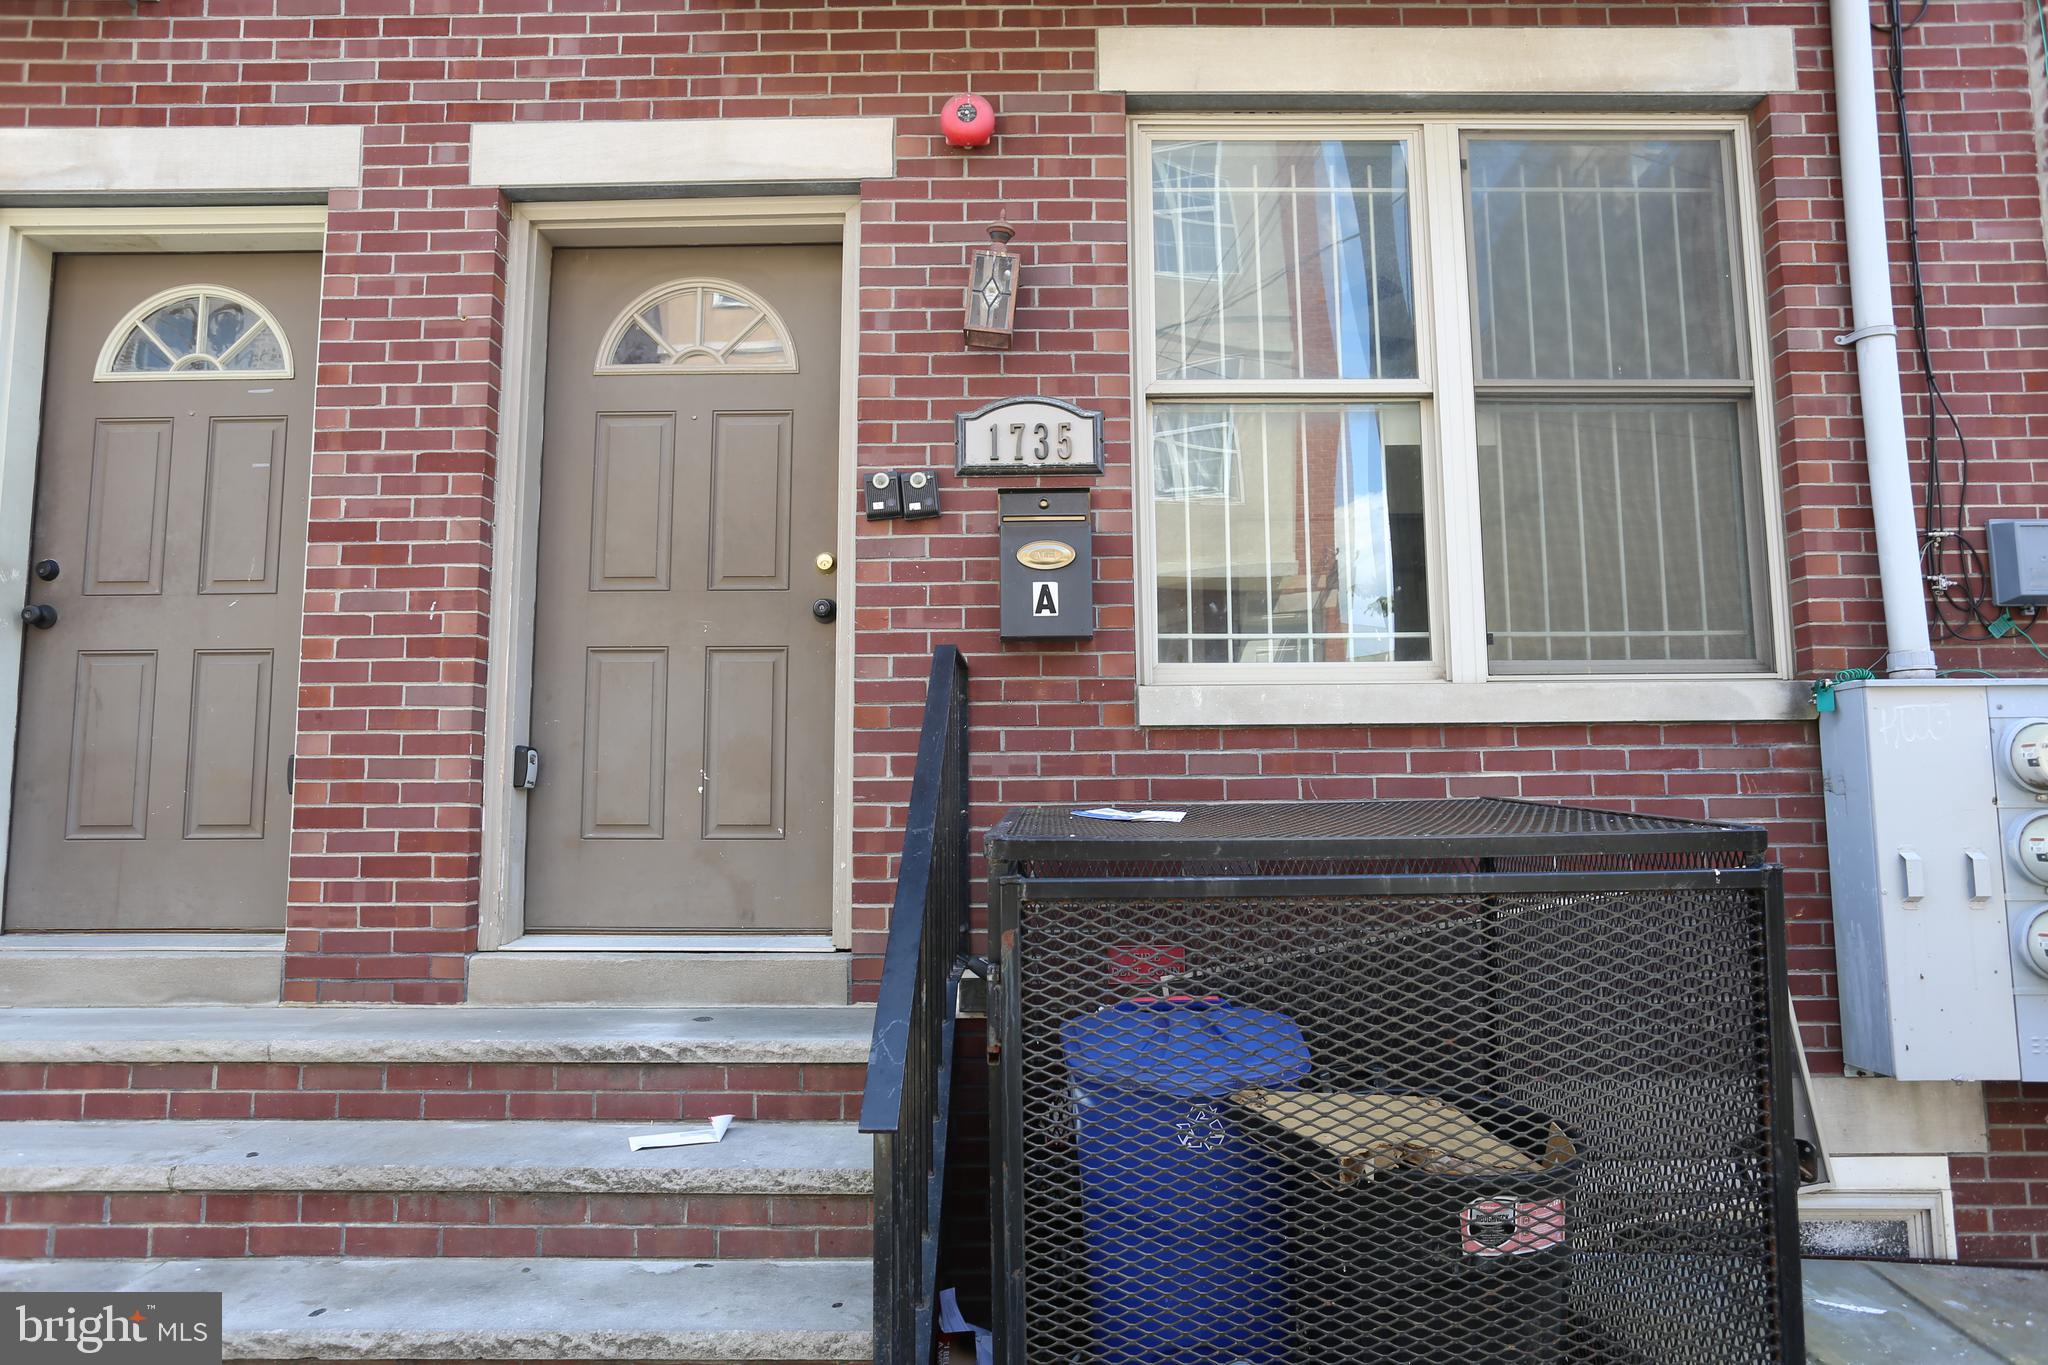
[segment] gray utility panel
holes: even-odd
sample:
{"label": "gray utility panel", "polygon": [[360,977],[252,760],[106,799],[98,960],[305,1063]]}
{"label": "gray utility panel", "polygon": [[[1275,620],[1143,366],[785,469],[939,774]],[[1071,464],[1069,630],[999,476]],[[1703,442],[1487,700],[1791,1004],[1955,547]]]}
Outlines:
{"label": "gray utility panel", "polygon": [[1845,1061],[1852,1067],[1909,1080],[2048,1080],[2048,683],[2026,680],[1941,679],[1849,682],[1835,686],[1836,710],[1821,715],[1821,741]]}
{"label": "gray utility panel", "polygon": [[998,491],[1000,530],[1000,633],[1004,639],[1082,639],[1094,632],[1092,528],[1088,489],[1007,489]]}
{"label": "gray utility panel", "polygon": [[1986,522],[1986,528],[1994,601],[2001,606],[2037,607],[2048,604],[2048,520],[1994,519]]}

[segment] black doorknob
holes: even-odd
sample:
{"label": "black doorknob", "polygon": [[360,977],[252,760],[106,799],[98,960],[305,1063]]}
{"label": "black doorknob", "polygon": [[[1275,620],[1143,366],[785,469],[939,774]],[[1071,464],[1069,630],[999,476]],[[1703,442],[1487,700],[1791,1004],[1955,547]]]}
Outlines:
{"label": "black doorknob", "polygon": [[46,631],[57,623],[58,615],[56,608],[47,604],[32,604],[24,607],[21,612],[21,619],[26,625]]}
{"label": "black doorknob", "polygon": [[48,582],[56,580],[60,575],[61,567],[57,561],[47,558],[38,561],[33,568],[34,576],[41,581]]}
{"label": "black doorknob", "polygon": [[828,598],[819,598],[814,601],[812,608],[812,614],[819,621],[829,623],[836,619],[837,609],[836,600]]}

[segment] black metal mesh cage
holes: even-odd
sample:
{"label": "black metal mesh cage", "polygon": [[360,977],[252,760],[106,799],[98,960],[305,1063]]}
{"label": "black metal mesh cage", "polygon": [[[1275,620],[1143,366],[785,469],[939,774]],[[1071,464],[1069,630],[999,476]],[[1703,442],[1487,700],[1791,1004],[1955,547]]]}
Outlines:
{"label": "black metal mesh cage", "polygon": [[[1499,802],[1278,806],[1292,835],[1261,834],[1258,805],[1189,811],[1188,828],[1140,825],[1129,843],[1060,808],[1014,812],[989,835],[995,907],[999,1210],[998,1341],[1006,1365],[1640,1362],[1712,1365],[1786,1360],[1798,1337],[1792,1169],[1782,1105],[1782,951],[1776,869],[1760,866],[1758,831]],[[1612,851],[1555,842],[1565,827],[1616,835]],[[1489,846],[1486,806],[1504,816]]]}

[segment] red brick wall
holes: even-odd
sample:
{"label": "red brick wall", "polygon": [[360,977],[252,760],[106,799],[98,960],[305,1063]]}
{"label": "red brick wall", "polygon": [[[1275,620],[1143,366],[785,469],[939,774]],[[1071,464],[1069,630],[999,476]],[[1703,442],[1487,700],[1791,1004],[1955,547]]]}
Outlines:
{"label": "red brick wall", "polygon": [[866,1195],[772,1196],[366,1191],[342,1193],[287,1190],[221,1193],[16,1193],[0,1196],[0,1257],[84,1259],[259,1256],[724,1258],[735,1259],[865,1256],[872,1254],[872,1199]]}
{"label": "red brick wall", "polygon": [[[1051,392],[1107,411],[1109,474],[1097,482],[1100,630],[1088,644],[1004,649],[995,632],[993,490],[949,487],[943,520],[859,527],[855,928],[864,984],[876,971],[928,648],[958,641],[974,665],[977,814],[1025,801],[1516,794],[1766,822],[1788,867],[1796,989],[1815,1067],[1839,1066],[1814,737],[1808,725],[1140,731],[1135,728],[1125,122],[1121,99],[1092,91],[1093,28],[1118,24],[1794,24],[1803,88],[1757,110],[1771,343],[1798,663],[1805,674],[1876,661],[1879,613],[1848,355],[1830,343],[1847,318],[1823,5],[1661,6],[1189,4],[947,6],[808,0],[192,0],[16,0],[0,13],[0,125],[341,122],[366,124],[366,186],[334,196],[326,273],[292,888],[290,999],[457,999],[476,921],[482,708],[505,209],[493,192],[467,189],[467,124],[490,120],[875,114],[899,117],[899,176],[863,187],[859,430],[864,460],[878,467],[946,466],[952,413],[1010,393]],[[2048,277],[2022,0],[1935,2],[1911,38],[1932,329],[1974,448],[1975,512],[2033,513],[2048,497]],[[965,352],[956,332],[966,249],[997,215],[1016,221],[1027,273],[1014,351]],[[997,100],[1003,127],[993,147],[970,157],[943,147],[932,124],[938,98],[967,84]],[[2024,643],[1943,645],[1944,666],[2040,672]],[[2017,1202],[2048,1204],[2048,1184]]]}
{"label": "red brick wall", "polygon": [[363,187],[331,196],[324,268],[284,999],[295,1001],[457,1002],[464,992],[465,952],[475,950],[480,861],[482,739],[505,224],[501,195],[467,186],[468,128],[433,106],[387,107],[365,132]]}
{"label": "red brick wall", "polygon": [[272,1063],[186,1062],[181,1063],[0,1064],[0,1120],[292,1119],[297,1120],[554,1120],[671,1123],[731,1113],[742,1120],[848,1122],[857,1119],[866,1069],[858,1065],[794,1063],[735,1065],[714,1064]]}
{"label": "red brick wall", "polygon": [[1959,1254],[1963,1259],[2048,1262],[2048,1086],[2002,1083],[1985,1086],[1990,1139],[1988,1155],[1951,1157],[1950,1166],[1957,1211]]}

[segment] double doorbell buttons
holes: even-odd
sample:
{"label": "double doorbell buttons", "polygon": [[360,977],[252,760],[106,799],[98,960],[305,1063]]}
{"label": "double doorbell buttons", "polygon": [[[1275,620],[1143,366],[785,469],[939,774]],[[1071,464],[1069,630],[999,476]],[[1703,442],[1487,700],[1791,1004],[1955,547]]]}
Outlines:
{"label": "double doorbell buttons", "polygon": [[940,513],[937,474],[931,471],[919,470],[909,472],[877,471],[866,476],[863,482],[863,504],[866,520],[873,521],[900,518],[913,520],[937,517]]}

